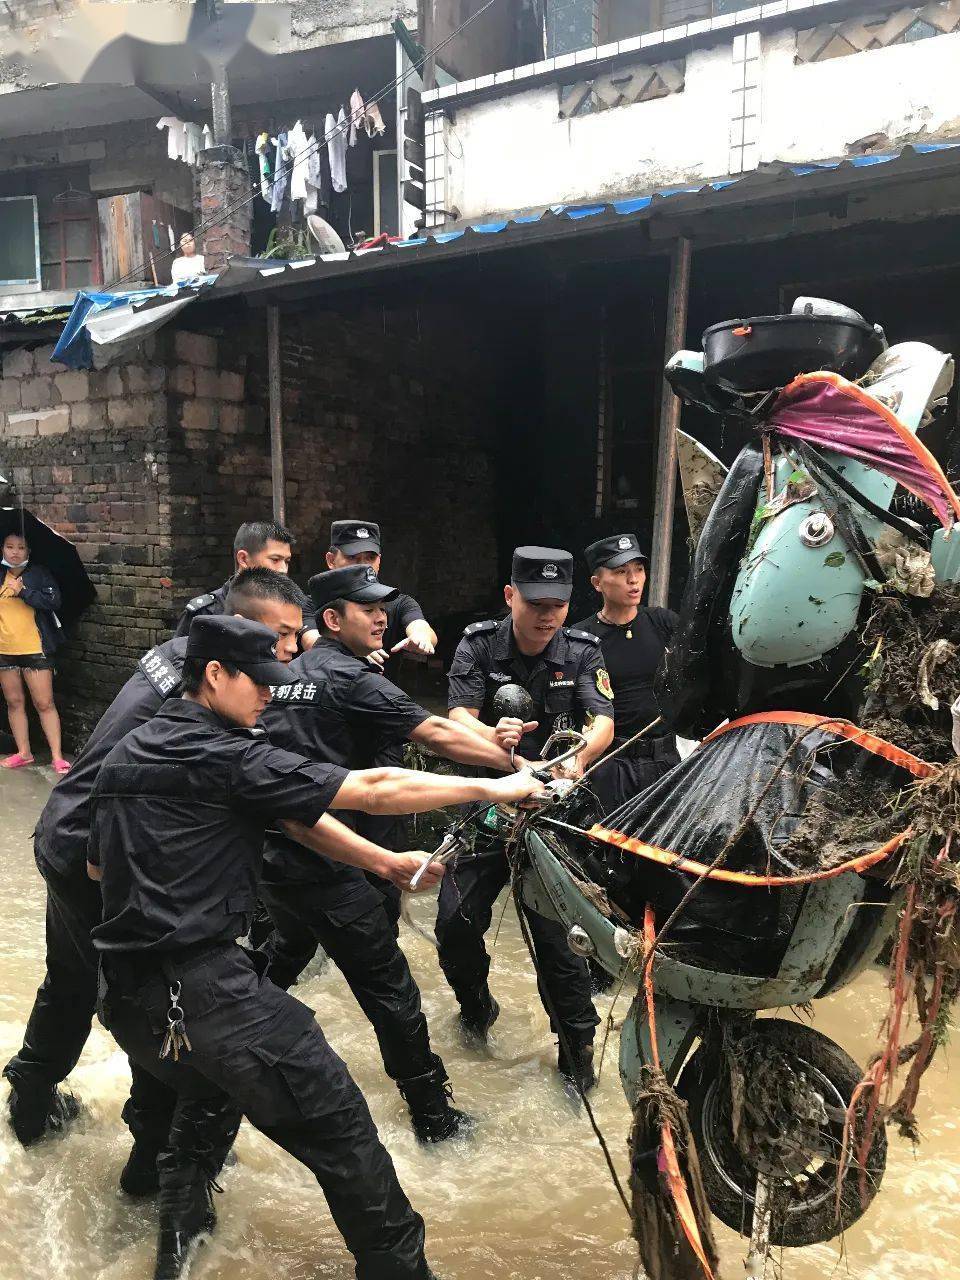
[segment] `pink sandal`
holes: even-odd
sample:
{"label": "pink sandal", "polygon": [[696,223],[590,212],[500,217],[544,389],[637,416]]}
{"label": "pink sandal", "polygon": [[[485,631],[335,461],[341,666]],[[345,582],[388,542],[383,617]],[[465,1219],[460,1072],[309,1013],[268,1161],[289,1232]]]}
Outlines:
{"label": "pink sandal", "polygon": [[0,767],[11,769],[19,769],[36,763],[32,755],[25,755],[18,752],[7,757],[0,762]]}
{"label": "pink sandal", "polygon": [[52,761],[52,766],[56,773],[60,775],[66,775],[71,769],[71,763],[61,757]]}

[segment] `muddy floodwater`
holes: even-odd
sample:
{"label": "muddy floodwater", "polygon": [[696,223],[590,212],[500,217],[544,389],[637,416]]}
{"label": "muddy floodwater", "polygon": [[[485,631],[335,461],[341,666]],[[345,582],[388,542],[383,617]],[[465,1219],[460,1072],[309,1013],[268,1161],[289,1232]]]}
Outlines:
{"label": "muddy floodwater", "polygon": [[[406,929],[401,939],[420,984],[433,1035],[455,1085],[457,1102],[480,1119],[474,1139],[425,1152],[414,1141],[395,1090],[383,1074],[372,1033],[335,968],[308,971],[296,994],[318,1011],[319,1021],[362,1088],[406,1190],[427,1221],[429,1256],[441,1280],[631,1280],[636,1252],[586,1118],[573,1113],[554,1077],[552,1041],[510,908],[497,938],[491,983],[504,1011],[485,1054],[468,1052],[457,1041],[454,1000],[441,980],[430,944]],[[125,1200],[115,1184],[130,1143],[119,1113],[129,1085],[125,1059],[97,1024],[71,1083],[84,1104],[83,1117],[65,1134],[23,1152],[0,1122],[0,1280],[150,1280],[155,1228],[152,1205]],[[836,1276],[862,1280],[933,1280],[954,1274],[960,1236],[960,1073],[949,1069],[957,1051],[949,1049],[928,1075],[919,1113],[925,1140],[917,1152],[893,1134],[886,1177],[873,1207],[843,1242],[783,1254],[783,1275],[791,1280]],[[237,1142],[238,1163],[223,1175],[219,1228],[190,1271],[193,1280],[348,1280],[354,1272],[311,1175],[245,1124]],[[53,779],[47,769],[0,776],[0,826],[2,983],[0,987],[0,1051],[4,1062],[17,1046],[43,967],[43,888],[32,859],[29,835]],[[816,1008],[816,1025],[862,1062],[868,1057],[882,1013],[883,976],[875,972]],[[613,1036],[595,1102],[599,1121],[624,1173],[628,1113],[616,1074],[616,1044]],[[743,1276],[741,1241],[721,1228],[724,1277]],[[416,915],[428,921],[434,903],[420,899]],[[610,998],[598,1001],[602,1016],[610,1011]]]}

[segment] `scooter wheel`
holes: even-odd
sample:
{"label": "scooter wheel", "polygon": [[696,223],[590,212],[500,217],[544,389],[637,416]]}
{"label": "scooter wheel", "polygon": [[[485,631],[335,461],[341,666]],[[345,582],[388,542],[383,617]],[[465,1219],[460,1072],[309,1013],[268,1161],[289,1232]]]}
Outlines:
{"label": "scooter wheel", "polygon": [[[837,1216],[837,1181],[845,1111],[863,1074],[856,1062],[831,1040],[807,1026],[779,1019],[758,1019],[745,1034],[762,1038],[761,1050],[769,1046],[769,1061],[789,1063],[789,1070],[802,1075],[807,1089],[823,1103],[820,1118],[794,1127],[789,1116],[777,1118],[777,1106],[790,1091],[785,1088],[777,1099],[775,1077],[757,1081],[745,1078],[745,1095],[754,1100],[762,1090],[771,1096],[771,1112],[766,1137],[764,1166],[770,1171],[773,1191],[770,1242],[774,1246],[801,1247],[827,1241],[839,1235],[862,1216],[878,1189],[885,1169],[887,1145],[884,1131],[877,1130],[866,1164],[866,1193],[860,1198],[860,1166],[849,1158],[843,1175]],[[749,1156],[744,1155],[734,1136],[730,1077],[718,1035],[705,1040],[687,1062],[676,1087],[688,1106],[689,1122],[698,1153],[703,1182],[712,1212],[725,1224],[748,1238],[751,1231],[758,1167]]]}

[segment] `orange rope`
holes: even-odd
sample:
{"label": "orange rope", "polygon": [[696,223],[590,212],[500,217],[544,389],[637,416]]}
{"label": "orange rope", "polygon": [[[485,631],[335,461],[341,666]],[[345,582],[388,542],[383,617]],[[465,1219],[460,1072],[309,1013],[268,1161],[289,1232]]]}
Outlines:
{"label": "orange rope", "polygon": [[[687,1188],[680,1167],[673,1135],[669,1122],[665,1120],[661,1126],[661,1147],[667,1183],[676,1207],[677,1216],[683,1231],[708,1280],[715,1279],[704,1248]],[[653,907],[647,904],[644,917],[644,938],[646,951],[644,959],[644,988],[647,1011],[653,1069],[660,1072],[661,1066],[657,1039],[652,972],[656,934]]]}
{"label": "orange rope", "polygon": [[[674,870],[720,882],[749,887],[787,887],[827,880],[849,872],[862,872],[888,858],[907,838],[909,831],[899,833],[876,849],[834,867],[793,876],[765,876],[713,867],[674,851],[661,848],[596,823],[587,834],[592,837]],[[821,727],[904,769],[920,779],[938,773],[938,768],[899,748],[860,729],[849,721],[799,712],[765,712],[743,717],[716,729],[702,741],[706,744],[726,732],[753,724],[776,723],[812,728]]]}

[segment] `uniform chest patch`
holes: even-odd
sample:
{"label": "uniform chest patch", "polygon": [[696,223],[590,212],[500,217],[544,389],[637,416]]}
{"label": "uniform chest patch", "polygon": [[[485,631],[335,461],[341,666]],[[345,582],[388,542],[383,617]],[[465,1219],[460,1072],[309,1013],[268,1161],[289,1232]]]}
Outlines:
{"label": "uniform chest patch", "polygon": [[[549,686],[551,689],[564,688],[573,688],[576,682],[572,679],[557,678],[549,681]],[[562,673],[558,674],[562,677]]]}
{"label": "uniform chest patch", "polygon": [[601,668],[596,671],[596,683],[599,693],[603,696],[612,701],[614,697],[609,675],[606,669]]}
{"label": "uniform chest patch", "polygon": [[495,682],[502,683],[506,683],[511,682],[512,676],[508,674],[499,672],[488,672],[488,679]]}
{"label": "uniform chest patch", "polygon": [[271,686],[272,694],[272,702],[289,704],[296,703],[314,703],[319,687],[314,683],[296,683],[292,685]]}

